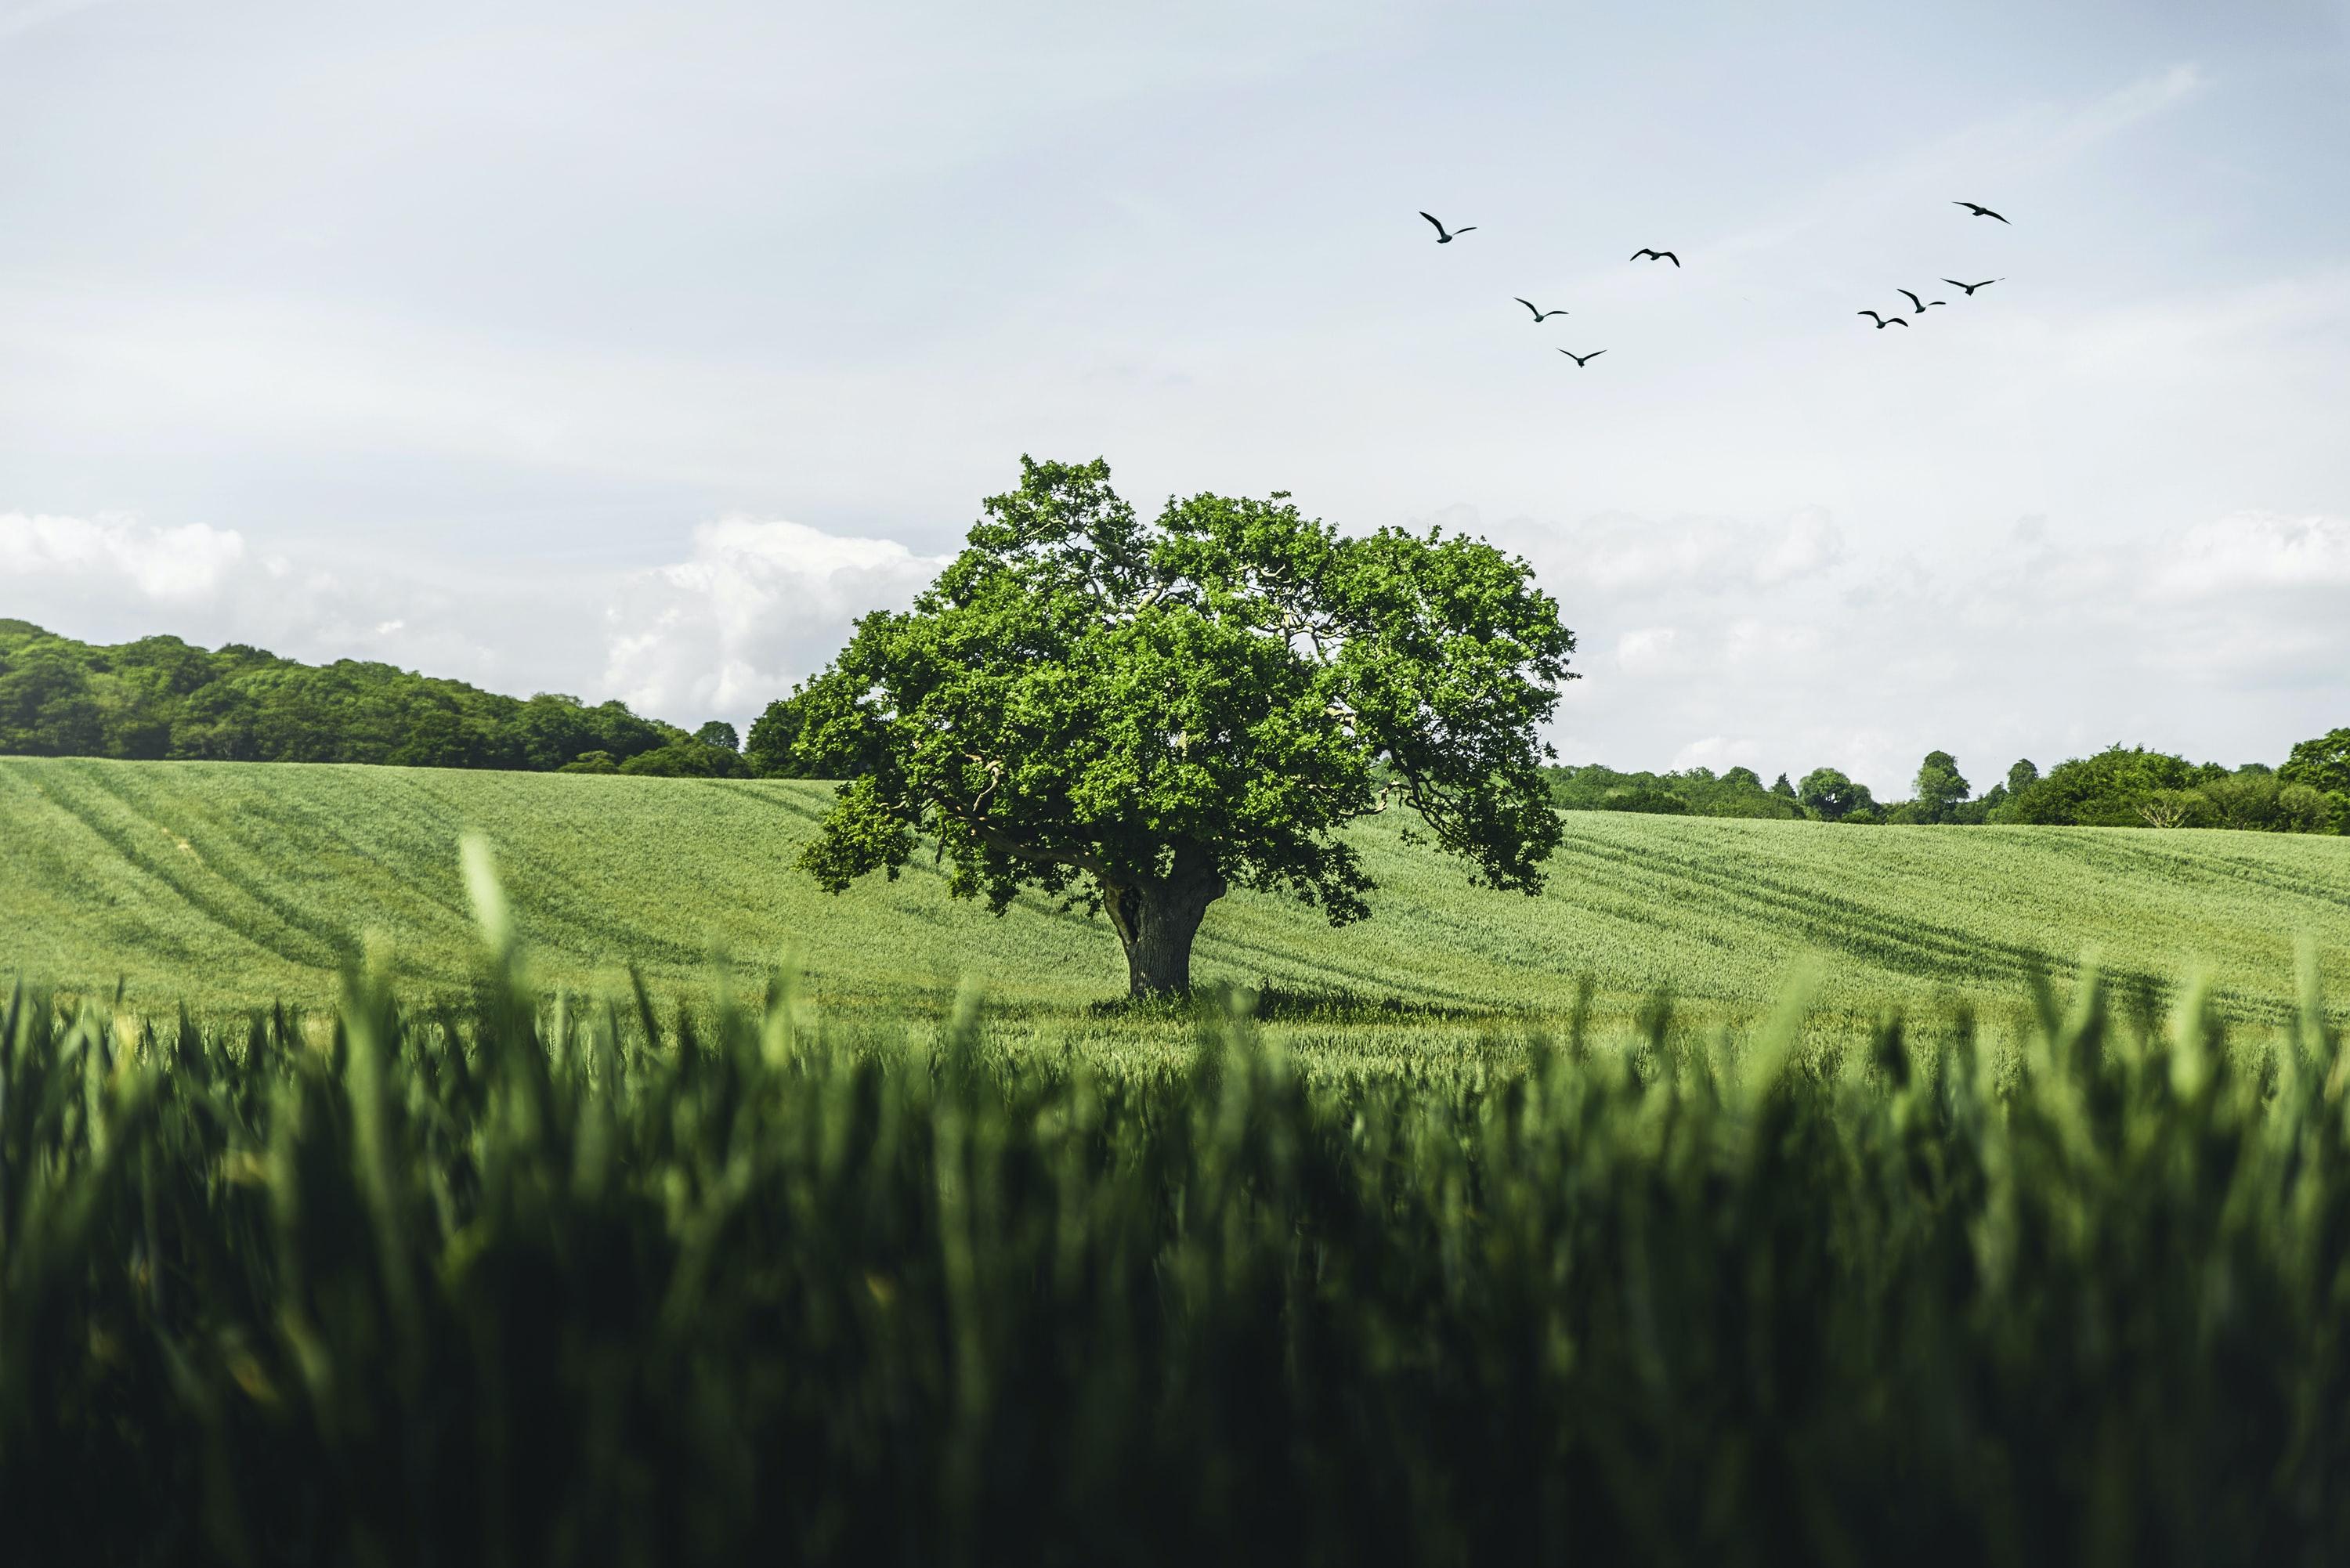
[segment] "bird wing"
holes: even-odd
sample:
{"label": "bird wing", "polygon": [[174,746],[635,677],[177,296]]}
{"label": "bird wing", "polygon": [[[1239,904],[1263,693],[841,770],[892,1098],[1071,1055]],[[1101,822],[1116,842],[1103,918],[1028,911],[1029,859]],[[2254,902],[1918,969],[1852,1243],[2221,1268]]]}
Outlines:
{"label": "bird wing", "polygon": [[1906,327],[1910,324],[1907,319],[1897,316],[1891,318],[1887,324],[1902,326]]}
{"label": "bird wing", "polygon": [[1441,223],[1431,214],[1423,211],[1419,213],[1435,227],[1439,234],[1442,235],[1447,232]]}
{"label": "bird wing", "polygon": [[1470,232],[1473,232],[1477,225],[1467,225],[1453,231],[1454,236]]}
{"label": "bird wing", "polygon": [[1970,286],[1957,280],[1945,277],[1940,280],[1971,293],[1972,287],[1981,286]]}
{"label": "bird wing", "polygon": [[1653,259],[1659,254],[1655,251],[1645,248],[1635,253],[1629,259],[1638,259],[1647,258]]}
{"label": "bird wing", "polygon": [[1978,209],[1981,215],[1987,215],[2005,223],[2009,222],[2001,214],[1986,208]]}
{"label": "bird wing", "polygon": [[1923,304],[1918,296],[1913,292],[1906,289],[1896,289],[1912,301],[1914,306],[1919,309],[1924,308]]}
{"label": "bird wing", "polygon": [[1876,320],[1882,320],[1878,313],[1872,310],[1863,309],[1856,312],[1856,315],[1869,317]]}
{"label": "bird wing", "polygon": [[1533,303],[1521,296],[1513,296],[1516,302],[1525,306],[1534,315],[1537,322],[1541,320],[1544,313],[1539,310]]}
{"label": "bird wing", "polygon": [[1678,269],[1680,265],[1677,254],[1669,251],[1657,253],[1663,259],[1669,259]]}
{"label": "bird wing", "polygon": [[1596,358],[1607,351],[1605,350],[1594,351],[1588,355],[1582,357],[1585,361],[1591,358]]}

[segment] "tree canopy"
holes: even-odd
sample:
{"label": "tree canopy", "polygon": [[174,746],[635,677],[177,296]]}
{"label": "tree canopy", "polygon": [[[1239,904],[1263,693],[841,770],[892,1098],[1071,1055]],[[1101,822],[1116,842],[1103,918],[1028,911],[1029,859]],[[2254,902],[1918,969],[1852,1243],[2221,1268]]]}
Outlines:
{"label": "tree canopy", "polygon": [[2287,784],[2304,785],[2320,791],[2350,794],[2350,727],[2344,727],[2293,745],[2285,764],[2276,772],[2280,780]]}
{"label": "tree canopy", "polygon": [[1536,727],[1553,712],[1575,641],[1525,563],[1468,537],[1388,528],[1356,538],[1302,515],[1283,492],[1261,501],[1202,494],[1173,501],[1148,524],[1111,489],[1108,467],[1024,460],[1018,488],[986,501],[963,550],[907,613],[876,612],[801,698],[794,752],[808,767],[847,779],[804,863],[827,888],[903,866],[925,835],[951,867],[951,890],[1003,910],[1024,887],[1106,912],[1125,950],[1135,996],[1186,990],[1192,940],[1208,905],[1233,887],[1284,891],[1323,909],[1334,925],[1363,918],[1373,884],[1341,828],[1396,805],[1411,809],[1435,844],[1466,861],[1473,883],[1533,894],[1562,832],[1541,773]]}
{"label": "tree canopy", "polygon": [[1915,802],[1924,821],[1947,822],[1970,793],[1970,785],[1960,772],[1954,757],[1948,751],[1935,750],[1927,754],[1913,783]]}
{"label": "tree canopy", "polygon": [[1824,820],[1841,820],[1857,812],[1874,809],[1874,797],[1866,785],[1856,783],[1840,770],[1825,767],[1813,770],[1801,780],[1799,797],[1804,806]]}
{"label": "tree canopy", "polygon": [[804,686],[795,687],[790,695],[772,701],[751,727],[742,751],[751,769],[761,776],[795,778],[823,775],[819,764],[798,754],[797,740],[806,724],[806,701]]}

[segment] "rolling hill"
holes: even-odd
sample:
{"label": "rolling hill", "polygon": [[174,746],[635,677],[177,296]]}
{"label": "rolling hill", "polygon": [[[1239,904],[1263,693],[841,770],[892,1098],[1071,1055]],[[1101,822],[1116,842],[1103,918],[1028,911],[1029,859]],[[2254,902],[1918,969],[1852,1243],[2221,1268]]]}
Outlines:
{"label": "rolling hill", "polygon": [[[494,845],[541,981],[551,988],[607,990],[635,962],[660,986],[692,985],[718,951],[763,966],[795,950],[822,1003],[845,1010],[931,1007],[971,974],[1009,1014],[1081,1014],[1123,990],[1123,964],[1104,922],[1025,898],[1000,921],[944,894],[943,875],[925,865],[833,898],[793,865],[828,797],[822,784],[535,774],[384,767],[0,758],[0,974],[86,992],[123,985],[131,1006],[222,1008],[330,996],[340,959],[362,935],[389,945],[402,977],[421,989],[463,985],[473,956],[456,844],[469,827]],[[2064,974],[2093,950],[2129,993],[2150,996],[2200,966],[2239,1015],[2277,1017],[2291,1002],[2296,936],[2313,938],[2338,1000],[2350,965],[2350,839],[2225,833],[2032,828],[1906,829],[1576,813],[1541,898],[1471,889],[1455,864],[1400,842],[1390,822],[1366,824],[1360,840],[1380,888],[1371,921],[1334,932],[1312,911],[1263,896],[1236,895],[1211,909],[1198,949],[1199,977],[1270,987],[1295,1008],[1327,992],[1470,1030],[1499,1014],[1557,1016],[1588,972],[1613,1012],[1668,987],[1686,1017],[1731,1020],[1762,1009],[1807,952],[1820,957],[1823,1004],[1851,1016],[1962,994],[2013,1009],[2035,965]]]}

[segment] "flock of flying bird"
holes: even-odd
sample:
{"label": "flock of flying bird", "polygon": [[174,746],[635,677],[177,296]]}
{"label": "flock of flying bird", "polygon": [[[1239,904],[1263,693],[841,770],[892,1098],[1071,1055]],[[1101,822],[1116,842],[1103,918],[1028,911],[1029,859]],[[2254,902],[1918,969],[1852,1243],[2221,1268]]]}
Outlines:
{"label": "flock of flying bird", "polygon": [[[1434,215],[1423,211],[1419,214],[1436,229],[1438,244],[1451,244],[1460,236],[1474,231],[1477,225],[1466,225],[1451,231]],[[1889,326],[1909,327],[1909,317],[1898,312],[1890,317],[1865,308],[1855,314],[1872,319],[1878,331]],[[1669,261],[1678,270],[1682,265],[1673,251],[1645,247],[1633,254],[1629,260]],[[1915,292],[1905,288],[1897,290],[1911,302],[1910,316],[1922,316],[1928,309],[1948,304],[1942,300],[1925,301]],[[1957,201],[1952,203],[1967,209],[1970,215],[1994,219],[2004,224],[2011,222],[1990,208],[1972,202]],[[1531,312],[1537,326],[1552,317],[1569,314],[1564,309],[1544,310],[1522,296],[1513,296]],[[1995,277],[1970,284],[1947,277],[1940,279],[1970,297],[1976,291],[2003,279]],[[1558,351],[1574,360],[1578,369],[1607,351],[1603,349],[1581,355],[1561,348]]]}

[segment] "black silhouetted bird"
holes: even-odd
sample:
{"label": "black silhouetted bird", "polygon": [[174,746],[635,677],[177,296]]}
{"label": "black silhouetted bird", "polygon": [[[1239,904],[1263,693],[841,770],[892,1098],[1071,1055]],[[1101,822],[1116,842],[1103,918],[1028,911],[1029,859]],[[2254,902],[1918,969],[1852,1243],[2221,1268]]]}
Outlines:
{"label": "black silhouetted bird", "polygon": [[1957,200],[1954,203],[1968,209],[1972,215],[1993,218],[2004,223],[2009,222],[2001,214],[1977,203]]}
{"label": "black silhouetted bird", "polygon": [[1873,310],[1860,310],[1856,314],[1872,318],[1879,330],[1889,325],[1899,325],[1906,327],[1908,324],[1908,319],[1898,316],[1887,319]]}
{"label": "black silhouetted bird", "polygon": [[1540,309],[1530,301],[1521,296],[1513,296],[1519,303],[1525,306],[1533,313],[1535,323],[1539,324],[1552,316],[1563,316],[1569,313],[1563,309],[1545,311]]}
{"label": "black silhouetted bird", "polygon": [[1598,357],[1607,350],[1591,351],[1591,353],[1578,356],[1568,350],[1561,348],[1558,351],[1575,360],[1579,369],[1591,358]]}
{"label": "black silhouetted bird", "polygon": [[1440,244],[1451,243],[1461,234],[1474,231],[1476,225],[1468,225],[1455,231],[1447,231],[1441,222],[1423,210],[1419,214],[1435,227],[1438,233],[1438,241]]}
{"label": "black silhouetted bird", "polygon": [[1676,254],[1669,251],[1663,251],[1648,248],[1644,248],[1627,259],[1661,259],[1669,260],[1678,269],[1680,265]]}
{"label": "black silhouetted bird", "polygon": [[1948,303],[1943,301],[1923,302],[1916,293],[1906,289],[1896,290],[1910,299],[1915,308],[1913,313],[1922,315],[1929,306],[1940,306]]}
{"label": "black silhouetted bird", "polygon": [[1968,296],[1980,288],[2003,279],[1995,278],[1970,285],[1946,277],[1939,280],[1962,289]]}

